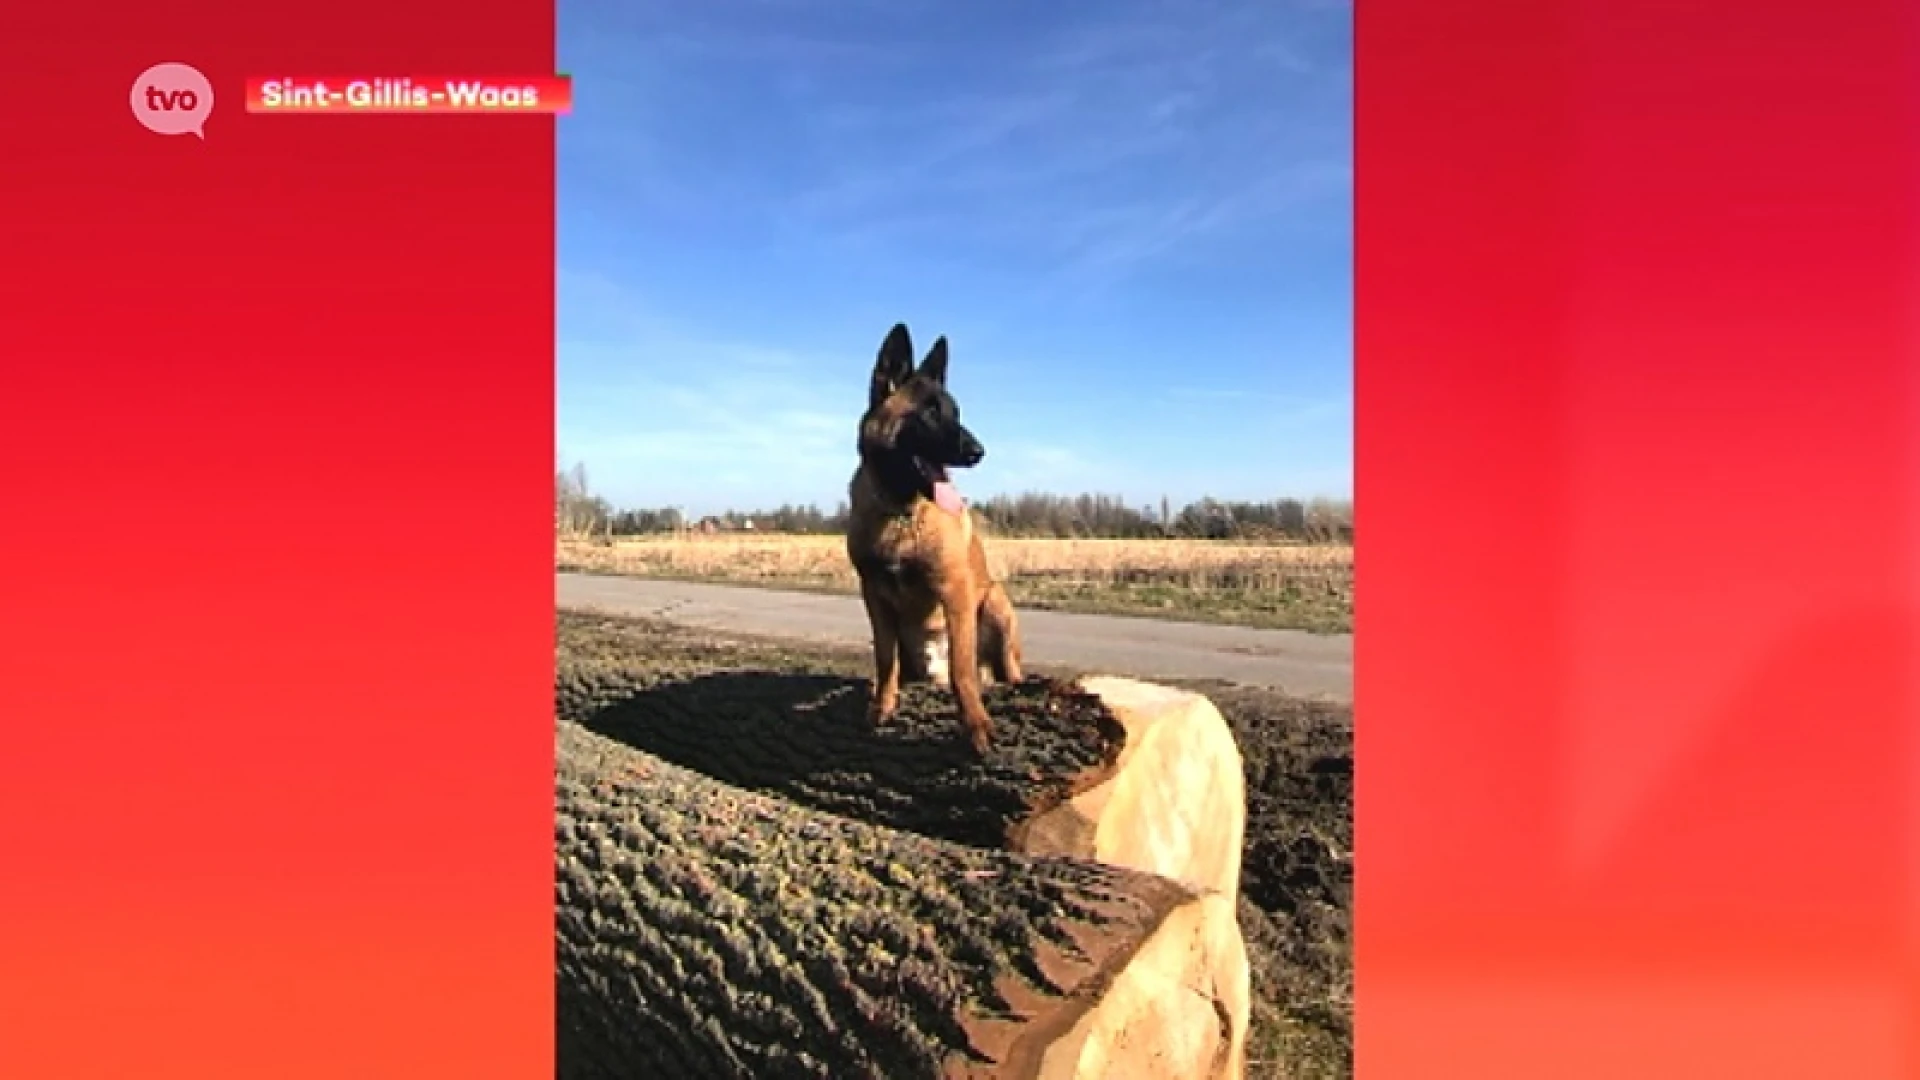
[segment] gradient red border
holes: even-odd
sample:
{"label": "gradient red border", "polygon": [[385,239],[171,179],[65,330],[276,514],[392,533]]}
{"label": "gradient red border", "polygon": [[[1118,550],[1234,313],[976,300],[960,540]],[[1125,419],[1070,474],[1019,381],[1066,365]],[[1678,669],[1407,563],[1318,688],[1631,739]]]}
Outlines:
{"label": "gradient red border", "polygon": [[1361,1077],[1909,1077],[1917,1074],[1914,937],[1920,571],[1920,280],[1914,211],[1920,68],[1911,3],[1674,5],[1660,0],[1510,0],[1473,4],[1381,0],[1357,5],[1358,748],[1357,1073]]}
{"label": "gradient red border", "polygon": [[[427,70],[553,74],[555,10],[548,3],[342,0],[328,4],[30,5],[8,16],[5,71],[17,94],[8,114],[0,394],[0,879],[0,1077],[46,1077],[536,1077],[552,1072],[552,566],[554,117],[376,117],[329,122],[244,113],[245,79],[277,72]],[[151,135],[129,113],[134,76],[163,60],[190,63],[208,74],[217,95],[204,140]]]}
{"label": "gradient red border", "polygon": [[[1357,5],[1359,626],[1358,1065],[1360,1077],[1893,1077],[1915,1072],[1916,627],[1920,398],[1914,211],[1920,68],[1910,4],[1676,6],[1651,0],[1380,1]],[[0,427],[7,527],[0,563],[0,1076],[539,1076],[551,1069],[551,565],[553,118],[307,120],[242,114],[243,80],[277,70],[553,70],[553,11],[542,4],[346,1],[321,8],[39,5],[14,20],[6,70],[32,93],[10,115]],[[127,115],[131,77],[161,59],[200,65],[222,95],[204,141],[152,137]]]}

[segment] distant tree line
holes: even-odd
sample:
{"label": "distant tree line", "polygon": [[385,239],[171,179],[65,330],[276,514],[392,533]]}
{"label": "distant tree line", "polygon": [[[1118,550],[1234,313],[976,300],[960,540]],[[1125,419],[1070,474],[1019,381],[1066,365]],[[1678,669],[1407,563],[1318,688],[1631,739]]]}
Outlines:
{"label": "distant tree line", "polygon": [[[1352,504],[1345,500],[1281,498],[1262,502],[1202,498],[1175,509],[1164,497],[1157,506],[1132,507],[1119,497],[1089,494],[1070,496],[1028,492],[1017,496],[999,495],[975,502],[973,507],[996,534],[1022,537],[1270,539],[1315,542],[1352,542],[1353,535]],[[690,520],[676,508],[618,508],[590,490],[583,465],[559,473],[556,482],[556,528],[563,534],[577,536],[627,536],[680,532],[766,532],[792,534],[832,534],[846,531],[849,509],[844,501],[829,512],[813,505],[784,505],[766,510],[731,511]]]}

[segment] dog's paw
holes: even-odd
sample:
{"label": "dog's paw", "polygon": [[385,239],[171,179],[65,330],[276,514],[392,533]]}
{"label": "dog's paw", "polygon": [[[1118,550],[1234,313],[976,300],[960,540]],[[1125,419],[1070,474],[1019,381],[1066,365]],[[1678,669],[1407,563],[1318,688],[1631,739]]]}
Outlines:
{"label": "dog's paw", "polygon": [[884,706],[877,702],[869,705],[867,712],[868,721],[873,726],[878,727],[890,724],[894,718],[896,710],[892,707]]}
{"label": "dog's paw", "polygon": [[991,750],[992,735],[990,727],[980,726],[978,727],[968,727],[967,732],[969,744],[976,755],[984,756]]}

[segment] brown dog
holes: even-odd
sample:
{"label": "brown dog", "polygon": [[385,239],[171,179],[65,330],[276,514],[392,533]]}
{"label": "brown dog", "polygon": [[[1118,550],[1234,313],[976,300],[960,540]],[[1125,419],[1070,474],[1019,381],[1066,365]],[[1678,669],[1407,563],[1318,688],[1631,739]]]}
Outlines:
{"label": "brown dog", "polygon": [[872,628],[875,670],[869,716],[882,724],[894,714],[903,667],[910,679],[925,679],[938,637],[945,637],[949,675],[966,731],[975,750],[983,753],[991,743],[992,725],[981,700],[980,668],[985,663],[999,682],[1018,682],[1022,678],[1016,616],[1005,589],[992,578],[969,510],[948,477],[947,469],[975,466],[984,456],[984,447],[960,424],[958,407],[946,387],[947,339],[938,338],[916,371],[912,341],[905,325],[896,325],[885,339],[871,377],[869,405],[859,429],[860,464],[850,487],[851,513],[847,543]]}

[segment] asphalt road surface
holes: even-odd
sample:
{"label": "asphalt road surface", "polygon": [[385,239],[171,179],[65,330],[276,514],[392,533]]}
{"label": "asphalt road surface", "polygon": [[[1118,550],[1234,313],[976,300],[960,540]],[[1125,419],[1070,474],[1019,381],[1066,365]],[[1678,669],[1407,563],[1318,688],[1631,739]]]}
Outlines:
{"label": "asphalt road surface", "polygon": [[[1295,696],[1352,701],[1352,637],[1136,618],[1021,610],[1020,621],[1024,655],[1034,664],[1057,665],[1087,672],[1150,678],[1218,679],[1279,690]],[[864,608],[856,597],[635,578],[559,573],[555,584],[559,608],[655,618],[688,627],[865,647],[870,640]]]}

